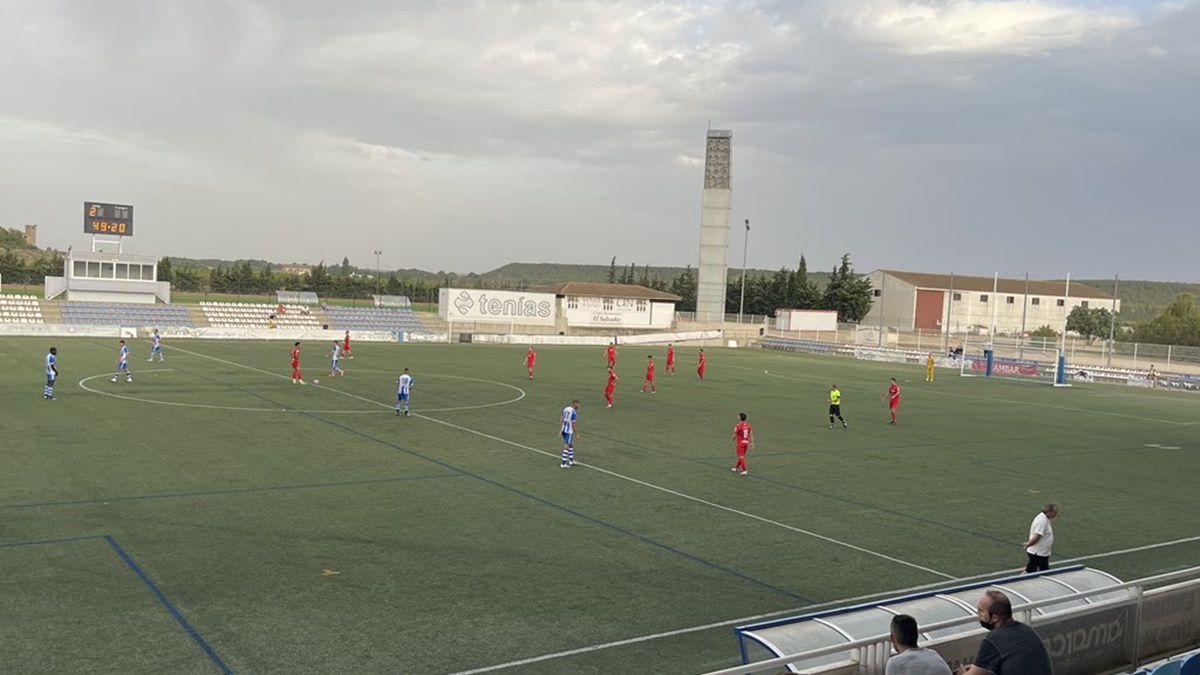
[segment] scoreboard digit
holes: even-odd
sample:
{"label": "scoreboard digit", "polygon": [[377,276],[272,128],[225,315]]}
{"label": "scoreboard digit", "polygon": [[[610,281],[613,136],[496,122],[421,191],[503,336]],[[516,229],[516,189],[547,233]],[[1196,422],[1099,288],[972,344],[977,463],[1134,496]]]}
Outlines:
{"label": "scoreboard digit", "polygon": [[129,205],[93,202],[84,202],[84,233],[89,234],[97,234],[123,236],[133,236],[133,207]]}

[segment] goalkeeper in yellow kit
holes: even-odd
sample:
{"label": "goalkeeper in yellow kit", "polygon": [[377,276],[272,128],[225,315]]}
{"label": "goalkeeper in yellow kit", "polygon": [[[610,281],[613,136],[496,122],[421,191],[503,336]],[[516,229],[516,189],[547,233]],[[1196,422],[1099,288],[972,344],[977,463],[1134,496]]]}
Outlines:
{"label": "goalkeeper in yellow kit", "polygon": [[935,362],[932,353],[929,353],[927,358],[926,367],[926,382],[933,382],[934,378],[934,368]]}

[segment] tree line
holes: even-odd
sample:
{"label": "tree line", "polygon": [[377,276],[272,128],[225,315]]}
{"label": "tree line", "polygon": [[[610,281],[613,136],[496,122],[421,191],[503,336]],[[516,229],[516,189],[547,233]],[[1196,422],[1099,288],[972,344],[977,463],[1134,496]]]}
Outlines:
{"label": "tree line", "polygon": [[[1085,338],[1091,343],[1098,339],[1107,340],[1111,334],[1118,341],[1187,346],[1200,346],[1200,306],[1191,294],[1181,292],[1160,314],[1149,320],[1140,322],[1128,330],[1123,324],[1119,314],[1115,315],[1105,308],[1089,308],[1078,306],[1072,309],[1067,318],[1066,329]],[[1033,332],[1034,337],[1057,337],[1059,333],[1048,326],[1044,326]]]}
{"label": "tree line", "polygon": [[[823,287],[810,279],[806,259],[802,254],[795,269],[782,268],[770,275],[746,274],[743,300],[742,273],[730,274],[727,279],[725,309],[726,314],[742,313],[746,315],[774,316],[778,309],[836,310],[840,322],[856,323],[866,316],[873,303],[873,290],[869,280],[853,271],[849,254],[845,254],[838,265],[834,266],[827,282]],[[636,284],[675,294],[683,299],[675,305],[678,311],[695,312],[698,277],[690,266],[673,279],[667,280],[649,273],[648,265],[639,272],[635,264],[619,267],[615,256],[609,266],[608,283]]]}

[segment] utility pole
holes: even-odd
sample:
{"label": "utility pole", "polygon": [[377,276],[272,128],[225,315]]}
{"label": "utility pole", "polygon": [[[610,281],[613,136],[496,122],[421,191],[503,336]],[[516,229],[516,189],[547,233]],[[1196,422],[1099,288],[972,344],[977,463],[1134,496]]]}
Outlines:
{"label": "utility pole", "polygon": [[376,295],[380,295],[380,258],[382,251],[377,249],[373,251],[376,258]]}
{"label": "utility pole", "polygon": [[750,229],[750,223],[749,219],[745,219],[745,231],[743,253],[743,262],[741,278],[741,289],[739,306],[738,323],[741,325],[743,318],[745,291],[748,241],[748,236]]}

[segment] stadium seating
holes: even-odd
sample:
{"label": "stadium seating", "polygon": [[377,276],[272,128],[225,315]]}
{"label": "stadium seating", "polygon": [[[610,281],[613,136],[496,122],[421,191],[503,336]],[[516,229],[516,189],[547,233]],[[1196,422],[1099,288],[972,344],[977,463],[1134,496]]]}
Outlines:
{"label": "stadium seating", "polygon": [[0,323],[44,323],[40,305],[36,297],[32,295],[0,295]]}
{"label": "stadium seating", "polygon": [[63,320],[65,324],[161,327],[193,327],[194,325],[188,314],[186,307],[177,305],[132,303],[109,303],[69,301],[60,303]]}
{"label": "stadium seating", "polygon": [[421,320],[410,309],[390,308],[359,308],[332,306],[326,306],[325,310],[330,320],[330,328],[338,330],[400,332],[429,332]]}
{"label": "stadium seating", "polygon": [[1181,666],[1181,675],[1200,675],[1200,652],[1197,652],[1185,660]]}
{"label": "stadium seating", "polygon": [[321,328],[320,322],[308,307],[299,305],[283,305],[283,313],[279,312],[279,304],[251,303],[204,302],[199,305],[210,325],[216,327],[255,328],[269,328],[274,315],[274,325],[278,328]]}

